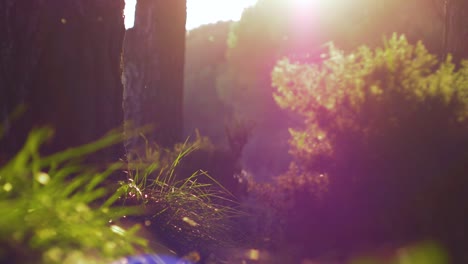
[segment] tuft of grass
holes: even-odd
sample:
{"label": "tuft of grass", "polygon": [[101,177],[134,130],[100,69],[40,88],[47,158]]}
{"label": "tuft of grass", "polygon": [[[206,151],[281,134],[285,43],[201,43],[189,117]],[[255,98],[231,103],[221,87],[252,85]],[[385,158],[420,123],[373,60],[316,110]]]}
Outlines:
{"label": "tuft of grass", "polygon": [[25,263],[104,263],[135,252],[136,247],[146,247],[147,241],[137,236],[138,226],[134,226],[127,230],[108,223],[112,219],[117,219],[126,215],[139,213],[136,207],[119,207],[113,205],[120,193],[113,193],[102,185],[111,174],[122,168],[122,163],[115,163],[102,171],[80,164],[79,160],[83,157],[105,147],[119,142],[119,135],[114,134],[89,144],[44,157],[39,154],[39,147],[52,136],[52,129],[42,128],[31,132],[24,146],[16,156],[0,168],[0,262]]}
{"label": "tuft of grass", "polygon": [[[202,251],[206,250],[212,250],[217,247],[233,247],[236,243],[236,239],[233,235],[233,219],[242,214],[233,195],[214,178],[205,171],[200,170],[188,175],[179,175],[178,169],[185,157],[195,151],[203,142],[198,140],[191,143],[187,140],[183,143],[176,145],[173,150],[163,149],[155,145],[151,147],[148,143],[144,153],[128,162],[128,181],[123,183],[121,187],[122,193],[126,193],[125,204],[144,204],[146,220],[150,219],[152,228],[156,232],[166,236],[166,242],[186,253],[192,250]],[[206,180],[200,180],[203,176]]]}

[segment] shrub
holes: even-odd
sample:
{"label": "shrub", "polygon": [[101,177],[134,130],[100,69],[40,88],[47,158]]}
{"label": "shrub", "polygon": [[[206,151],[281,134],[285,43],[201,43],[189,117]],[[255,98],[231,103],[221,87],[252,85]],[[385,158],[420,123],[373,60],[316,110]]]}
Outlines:
{"label": "shrub", "polygon": [[290,152],[295,157],[289,175],[326,175],[329,184],[319,211],[309,212],[309,218],[324,218],[322,229],[329,229],[328,235],[333,245],[368,243],[436,237],[454,246],[463,239],[456,233],[463,229],[463,219],[466,219],[467,206],[459,203],[467,198],[468,183],[466,163],[468,159],[468,61],[458,66],[452,63],[450,56],[444,62],[438,62],[435,56],[428,53],[422,43],[410,45],[405,38],[394,35],[382,48],[370,49],[364,46],[347,55],[331,46],[329,57],[319,65],[291,63],[286,59],[279,61],[272,74],[273,86],[277,88],[274,96],[278,105],[303,117],[303,127],[291,129]]}

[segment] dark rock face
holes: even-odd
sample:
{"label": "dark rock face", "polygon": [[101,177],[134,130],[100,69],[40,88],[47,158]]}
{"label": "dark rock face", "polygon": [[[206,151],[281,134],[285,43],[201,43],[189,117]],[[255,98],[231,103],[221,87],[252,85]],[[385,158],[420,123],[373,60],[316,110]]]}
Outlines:
{"label": "dark rock face", "polygon": [[[1,0],[0,5],[0,69],[0,121],[6,133],[0,147],[0,152],[13,153],[21,146],[28,131],[35,126],[51,125],[56,131],[53,141],[47,147],[47,151],[55,151],[86,143],[102,136],[107,132],[122,125],[123,121],[122,101],[123,87],[121,81],[121,59],[122,45],[125,32],[123,14],[124,0]],[[19,104],[23,104],[28,108],[18,121],[11,122],[10,114]],[[121,156],[124,150],[112,150],[112,156]]]}
{"label": "dark rock face", "polygon": [[[124,104],[125,120],[129,121],[136,127],[140,127],[152,124],[153,130],[146,136],[149,141],[168,147],[181,140],[182,130],[183,81],[184,65],[185,43],[186,0],[139,0],[136,7],[135,26],[127,31],[124,44]],[[127,141],[127,149],[135,150],[142,147],[142,140],[138,138]]]}

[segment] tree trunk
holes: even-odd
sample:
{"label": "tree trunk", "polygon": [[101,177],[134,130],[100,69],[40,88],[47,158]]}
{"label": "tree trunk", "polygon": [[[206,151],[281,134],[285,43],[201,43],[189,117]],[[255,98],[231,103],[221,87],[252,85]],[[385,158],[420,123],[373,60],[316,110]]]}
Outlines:
{"label": "tree trunk", "polygon": [[[153,129],[146,137],[150,142],[154,142],[165,147],[169,147],[181,140],[182,129],[183,77],[184,71],[186,0],[138,0],[136,7],[135,26],[127,31],[124,43],[124,105],[125,119],[135,127],[142,127],[150,124]],[[127,142],[127,149],[135,151],[144,147],[143,138],[133,138]]]}
{"label": "tree trunk", "polygon": [[[5,134],[0,147],[0,152],[13,153],[22,145],[29,130],[36,126],[51,125],[56,131],[53,141],[47,147],[47,153],[86,143],[102,136],[110,130],[121,126],[123,120],[122,101],[123,87],[121,81],[121,57],[122,45],[125,32],[123,14],[124,0],[1,0],[0,6],[0,118]],[[11,113],[20,103],[28,107],[19,120],[11,122]],[[124,148],[118,147],[107,153],[114,158],[122,156]]]}

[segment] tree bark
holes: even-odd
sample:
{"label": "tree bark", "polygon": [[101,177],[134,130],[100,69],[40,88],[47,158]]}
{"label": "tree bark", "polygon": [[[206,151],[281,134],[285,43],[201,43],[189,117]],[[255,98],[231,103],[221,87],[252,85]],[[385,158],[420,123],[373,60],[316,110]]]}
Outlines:
{"label": "tree bark", "polygon": [[[121,126],[123,122],[122,100],[123,88],[121,81],[121,57],[122,45],[125,32],[123,14],[124,0],[1,0],[0,6],[0,120],[5,134],[0,147],[0,152],[12,154],[19,149],[31,128],[50,124],[56,131],[53,141],[47,147],[47,153],[83,144],[101,137],[110,130]],[[14,109],[23,103],[27,109],[19,120],[12,122],[10,116]],[[123,155],[123,147],[118,147],[107,153],[114,159]]]}
{"label": "tree bark", "polygon": [[[181,140],[182,134],[183,77],[184,71],[186,4],[186,0],[138,0],[136,7],[135,26],[127,31],[124,43],[124,104],[125,120],[137,128],[151,124],[153,130],[145,137],[150,141],[165,147],[169,147]],[[138,150],[145,146],[142,138],[134,138],[127,141],[127,149],[133,151]]]}

